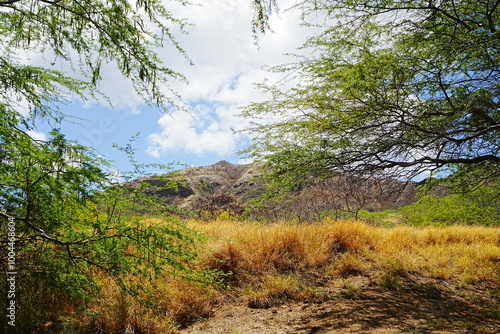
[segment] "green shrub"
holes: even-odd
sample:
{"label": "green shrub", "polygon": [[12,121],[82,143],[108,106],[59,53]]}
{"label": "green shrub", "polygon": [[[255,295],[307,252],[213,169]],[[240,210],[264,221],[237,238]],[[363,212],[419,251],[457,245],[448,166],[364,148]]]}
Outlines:
{"label": "green shrub", "polygon": [[475,224],[489,226],[500,225],[500,200],[497,187],[493,186],[482,186],[474,191],[466,193],[451,194],[443,197],[439,197],[435,195],[425,195],[416,202],[396,210],[402,215],[405,222],[418,226],[423,225],[440,225],[463,224]]}

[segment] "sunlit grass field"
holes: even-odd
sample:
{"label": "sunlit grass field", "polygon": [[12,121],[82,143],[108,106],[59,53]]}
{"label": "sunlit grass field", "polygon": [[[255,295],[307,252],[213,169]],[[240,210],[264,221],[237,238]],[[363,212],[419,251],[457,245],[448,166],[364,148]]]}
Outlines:
{"label": "sunlit grass field", "polygon": [[113,333],[123,332],[127,326],[143,333],[173,333],[177,327],[211,316],[216,305],[235,300],[244,300],[249,307],[264,308],[291,301],[310,300],[320,302],[325,298],[322,287],[341,282],[345,287],[343,292],[347,295],[356,293],[355,287],[349,286],[349,277],[362,276],[381,289],[396,290],[402,286],[412,277],[446,280],[451,287],[464,287],[480,283],[494,288],[499,294],[500,280],[500,228],[473,226],[423,227],[419,228],[402,225],[390,228],[375,226],[359,221],[323,221],[311,224],[282,223],[264,224],[224,220],[220,221],[203,222],[193,220],[186,223],[189,227],[210,236],[206,242],[200,245],[201,253],[200,262],[192,264],[194,268],[220,270],[218,284],[207,285],[197,282],[188,282],[180,278],[165,275],[154,280],[136,283],[147,287],[146,292],[138,296],[132,296],[122,293],[113,282],[102,279],[102,296],[90,304],[83,322],[85,328]]}

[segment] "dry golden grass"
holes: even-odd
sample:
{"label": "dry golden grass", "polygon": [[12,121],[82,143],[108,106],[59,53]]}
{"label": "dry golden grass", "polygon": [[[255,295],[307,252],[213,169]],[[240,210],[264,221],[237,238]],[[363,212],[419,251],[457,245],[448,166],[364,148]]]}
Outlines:
{"label": "dry golden grass", "polygon": [[[92,301],[89,305],[84,317],[79,318],[80,325],[85,332],[119,333],[123,333],[130,329],[143,333],[169,333],[174,331],[176,327],[174,319],[158,312],[153,312],[152,309],[140,303],[140,299],[134,297],[122,291],[116,283],[108,278],[100,275],[99,278],[102,285],[99,299]],[[154,298],[149,302],[154,303]]]}
{"label": "dry golden grass", "polygon": [[[465,285],[481,281],[500,287],[500,228],[465,226],[416,228],[405,226],[390,228],[377,227],[358,221],[325,221],[306,225],[281,223],[262,225],[262,224],[225,221],[208,222],[190,221],[187,226],[212,236],[204,247],[203,262],[210,268],[222,271],[229,275],[220,277],[230,289],[203,286],[172,277],[166,277],[145,283],[149,294],[140,296],[154,307],[146,307],[130,296],[124,295],[111,281],[104,284],[102,298],[91,306],[92,315],[87,323],[90,327],[112,333],[121,333],[129,326],[142,333],[175,333],[175,324],[185,324],[197,319],[210,316],[216,304],[228,299],[243,298],[249,307],[266,308],[290,300],[321,300],[322,296],[316,287],[320,281],[324,285],[330,281],[349,282],[349,277],[361,275],[368,278],[383,289],[391,290],[398,289],[408,275],[414,275],[422,277],[446,279],[456,285]],[[356,294],[357,289],[352,288],[352,295]]]}
{"label": "dry golden grass", "polygon": [[289,300],[295,300],[299,299],[304,300],[314,299],[317,297],[313,288],[304,284],[297,276],[287,275],[267,275],[262,277],[260,282],[249,286],[241,291],[247,301],[247,305],[251,308],[268,308],[280,304]]}
{"label": "dry golden grass", "polygon": [[243,280],[250,276],[262,274],[301,272],[320,268],[341,276],[356,273],[374,274],[398,263],[401,271],[413,272],[429,276],[457,280],[490,280],[498,282],[500,275],[499,267],[500,257],[500,229],[474,226],[464,226],[415,228],[406,226],[391,228],[375,227],[359,221],[329,221],[305,225],[283,223],[263,225],[224,221],[209,223],[191,222],[191,227],[201,230],[214,237],[209,246],[212,251],[207,255],[209,263],[212,267],[233,273],[233,280]]}
{"label": "dry golden grass", "polygon": [[217,302],[219,296],[213,287],[203,285],[176,278],[167,277],[149,282],[143,282],[146,290],[137,296],[133,296],[122,291],[114,281],[101,276],[102,287],[99,299],[91,302],[84,318],[79,319],[86,332],[123,333],[130,329],[140,333],[175,333],[177,327],[181,324],[186,324],[208,316],[213,312],[213,307]]}

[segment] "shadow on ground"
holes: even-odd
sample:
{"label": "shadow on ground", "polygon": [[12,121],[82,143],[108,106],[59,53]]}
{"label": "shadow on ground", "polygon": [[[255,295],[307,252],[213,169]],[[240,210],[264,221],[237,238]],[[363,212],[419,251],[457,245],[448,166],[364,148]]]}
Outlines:
{"label": "shadow on ground", "polygon": [[500,333],[499,289],[483,287],[479,287],[472,289],[457,290],[446,286],[446,282],[419,279],[418,281],[409,280],[399,287],[391,291],[385,291],[379,287],[366,287],[353,294],[348,294],[351,298],[334,298],[322,304],[304,308],[304,313],[297,321],[295,328],[295,333],[344,333],[348,332],[367,333],[462,333],[495,334]]}

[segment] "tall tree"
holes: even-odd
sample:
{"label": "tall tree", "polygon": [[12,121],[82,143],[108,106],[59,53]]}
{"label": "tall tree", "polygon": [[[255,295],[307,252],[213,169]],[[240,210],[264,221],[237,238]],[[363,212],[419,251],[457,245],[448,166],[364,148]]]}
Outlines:
{"label": "tall tree", "polygon": [[[182,225],[174,222],[161,224],[145,223],[143,213],[163,214],[161,205],[141,195],[141,191],[112,183],[106,164],[88,149],[68,140],[55,129],[47,140],[38,140],[30,135],[36,119],[52,120],[52,124],[57,124],[66,116],[58,110],[61,104],[77,96],[84,98],[97,93],[103,63],[114,62],[124,77],[128,78],[145,101],[160,106],[172,102],[167,87],[170,79],[183,79],[180,74],[162,64],[158,52],[165,42],[174,45],[178,52],[185,54],[173,37],[172,29],[183,29],[186,22],[173,16],[162,1],[152,0],[75,1],[71,0],[0,0],[0,211],[0,249],[2,271],[6,276],[1,282],[2,310],[14,305],[9,318],[2,316],[0,323],[4,332],[31,333],[40,328],[39,321],[46,321],[45,312],[57,312],[49,302],[51,289],[64,290],[74,298],[87,298],[99,290],[94,278],[108,274],[127,290],[137,286],[137,282],[128,282],[127,278],[152,276],[164,270],[174,271],[181,275],[192,275],[186,264],[196,256],[194,246],[197,236]],[[35,52],[44,54],[46,59],[62,60],[71,66],[72,73],[55,70],[51,67],[34,66],[22,60],[23,56]],[[125,151],[130,154],[133,150],[128,146]]]}
{"label": "tall tree", "polygon": [[[441,0],[410,1],[397,0],[313,1],[305,0],[298,5],[304,9],[304,18],[313,17],[315,22],[325,18],[322,33],[309,39],[303,48],[310,48],[311,52],[294,64],[281,66],[273,70],[288,73],[287,82],[282,86],[261,85],[262,90],[271,97],[267,101],[246,106],[243,114],[248,117],[261,117],[250,130],[255,133],[254,144],[249,151],[254,157],[265,159],[272,165],[277,176],[296,181],[311,173],[324,174],[343,172],[363,174],[384,173],[410,178],[422,172],[449,169],[464,176],[474,174],[489,177],[500,175],[500,2],[495,0],[474,1],[464,0]],[[298,82],[292,89],[285,89],[291,78]]]}

